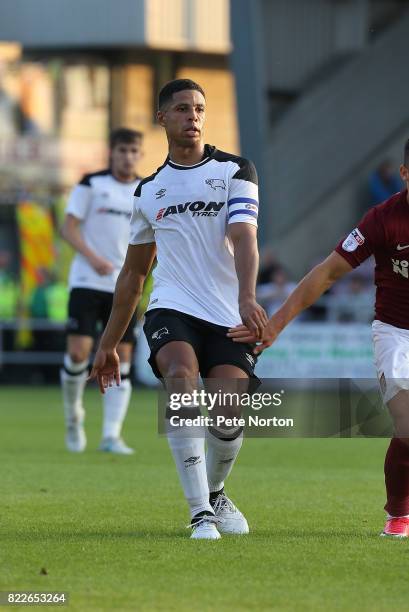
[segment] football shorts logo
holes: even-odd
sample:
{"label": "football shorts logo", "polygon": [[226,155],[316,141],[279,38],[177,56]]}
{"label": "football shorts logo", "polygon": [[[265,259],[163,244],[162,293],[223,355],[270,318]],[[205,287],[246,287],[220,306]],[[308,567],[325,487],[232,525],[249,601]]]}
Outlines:
{"label": "football shorts logo", "polygon": [[169,335],[169,330],[165,327],[163,327],[153,333],[151,337],[153,340],[157,340],[161,339],[164,335]]}
{"label": "football shorts logo", "polygon": [[155,195],[156,195],[156,199],[159,199],[163,197],[166,193],[166,190],[167,189],[163,188],[158,191],[157,191]]}
{"label": "football shorts logo", "polygon": [[246,353],[245,356],[247,360],[250,363],[251,367],[252,365],[253,367],[255,362],[254,359],[252,355]]}
{"label": "football shorts logo", "polygon": [[226,185],[224,180],[220,179],[206,179],[205,182],[208,185],[214,190],[216,191],[218,188],[221,189],[225,190],[226,189]]}
{"label": "football shorts logo", "polygon": [[356,250],[360,246],[364,243],[365,239],[361,233],[358,228],[355,228],[344,241],[342,244],[342,249],[348,252],[352,252]]}

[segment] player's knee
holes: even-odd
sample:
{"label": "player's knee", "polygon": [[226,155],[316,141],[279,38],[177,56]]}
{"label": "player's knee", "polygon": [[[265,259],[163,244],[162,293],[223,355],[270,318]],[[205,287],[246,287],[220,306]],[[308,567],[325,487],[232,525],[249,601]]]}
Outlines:
{"label": "player's knee", "polygon": [[166,368],[166,372],[164,375],[165,378],[182,379],[192,379],[197,378],[198,374],[197,368],[193,364],[183,363],[172,363]]}
{"label": "player's knee", "polygon": [[73,363],[78,364],[83,362],[87,360],[89,356],[88,351],[87,351],[80,347],[75,347],[70,349],[68,353],[70,358]]}

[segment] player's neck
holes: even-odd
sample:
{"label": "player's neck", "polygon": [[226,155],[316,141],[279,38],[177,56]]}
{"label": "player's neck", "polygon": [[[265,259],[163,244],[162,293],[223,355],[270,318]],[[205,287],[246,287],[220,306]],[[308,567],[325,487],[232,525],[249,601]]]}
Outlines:
{"label": "player's neck", "polygon": [[111,169],[111,173],[114,179],[122,183],[130,183],[136,180],[137,176],[137,174],[136,173],[132,175],[124,175],[116,170],[115,169]]}
{"label": "player's neck", "polygon": [[204,154],[205,147],[203,142],[201,142],[191,147],[186,147],[178,145],[175,143],[169,143],[169,157],[172,162],[176,164],[189,166],[197,164],[201,162],[203,158]]}

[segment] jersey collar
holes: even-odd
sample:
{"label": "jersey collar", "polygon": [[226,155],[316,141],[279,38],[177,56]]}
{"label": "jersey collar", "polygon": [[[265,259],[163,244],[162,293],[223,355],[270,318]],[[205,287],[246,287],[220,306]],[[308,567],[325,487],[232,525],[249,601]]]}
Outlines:
{"label": "jersey collar", "polygon": [[197,168],[209,162],[213,157],[216,151],[216,147],[206,144],[204,148],[204,152],[202,161],[196,164],[192,165],[182,165],[172,162],[168,156],[165,163],[171,167],[178,170],[188,170]]}

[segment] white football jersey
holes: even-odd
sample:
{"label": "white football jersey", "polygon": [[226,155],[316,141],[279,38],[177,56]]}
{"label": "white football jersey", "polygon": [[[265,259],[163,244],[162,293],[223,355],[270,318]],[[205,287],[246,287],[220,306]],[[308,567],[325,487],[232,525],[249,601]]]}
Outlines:
{"label": "white football jersey", "polygon": [[81,181],[73,189],[68,200],[66,212],[81,220],[81,231],[85,242],[96,254],[104,258],[113,264],[115,270],[109,275],[100,276],[92,267],[85,257],[79,253],[75,255],[71,267],[69,278],[69,288],[87,288],[110,292],[114,292],[116,281],[124,261],[129,241],[129,223],[131,218],[134,192],[140,181],[140,178],[128,183],[121,182],[114,178],[109,169],[99,172],[85,175]]}
{"label": "white football jersey", "polygon": [[232,326],[240,323],[238,304],[238,280],[235,268],[233,248],[227,236],[228,224],[240,222],[257,225],[258,199],[257,174],[252,162],[237,156],[219,151],[206,144],[204,160],[193,166],[182,166],[174,163],[168,158],[155,174],[141,181],[135,193],[134,206],[131,222],[131,245],[157,242],[157,265],[153,273],[154,283],[148,310],[159,308],[173,309],[222,326]]}

